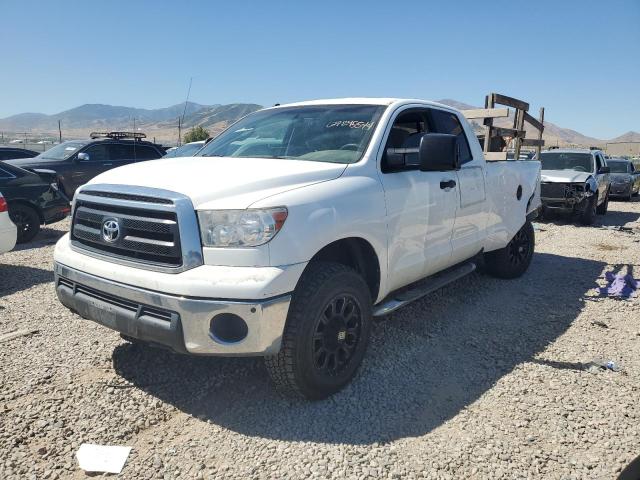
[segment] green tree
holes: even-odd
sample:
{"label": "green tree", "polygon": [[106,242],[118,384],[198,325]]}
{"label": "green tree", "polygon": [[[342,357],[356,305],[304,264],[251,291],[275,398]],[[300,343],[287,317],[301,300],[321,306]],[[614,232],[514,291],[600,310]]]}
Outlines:
{"label": "green tree", "polygon": [[210,136],[208,131],[201,126],[194,127],[184,135],[184,143],[188,143],[198,141],[207,140]]}

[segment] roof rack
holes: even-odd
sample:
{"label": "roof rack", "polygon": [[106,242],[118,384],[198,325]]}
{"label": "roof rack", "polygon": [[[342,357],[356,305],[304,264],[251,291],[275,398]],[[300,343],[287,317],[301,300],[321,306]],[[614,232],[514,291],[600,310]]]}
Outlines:
{"label": "roof rack", "polygon": [[146,134],[142,133],[131,132],[117,131],[110,132],[91,132],[89,137],[93,139],[100,138],[105,138],[120,139],[131,138],[135,140],[140,140],[146,138]]}

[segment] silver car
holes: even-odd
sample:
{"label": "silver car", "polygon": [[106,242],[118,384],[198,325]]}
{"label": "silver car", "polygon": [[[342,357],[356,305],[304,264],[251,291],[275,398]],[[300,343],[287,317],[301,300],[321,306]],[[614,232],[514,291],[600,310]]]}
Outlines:
{"label": "silver car", "polygon": [[622,158],[612,158],[607,163],[610,168],[611,186],[610,193],[611,197],[620,197],[630,201],[633,196],[637,196],[640,191],[640,171],[636,171],[632,162]]}

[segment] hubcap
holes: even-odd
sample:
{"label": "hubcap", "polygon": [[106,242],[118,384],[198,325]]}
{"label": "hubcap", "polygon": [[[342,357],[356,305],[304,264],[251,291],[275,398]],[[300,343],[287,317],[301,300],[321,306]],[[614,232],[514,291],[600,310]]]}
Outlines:
{"label": "hubcap", "polygon": [[510,263],[516,265],[520,265],[527,259],[530,254],[532,245],[529,236],[521,229],[510,242],[508,250]]}
{"label": "hubcap", "polygon": [[355,298],[349,295],[337,296],[327,304],[317,321],[313,339],[314,367],[321,373],[333,376],[339,374],[348,366],[359,342],[361,333],[361,310]]}

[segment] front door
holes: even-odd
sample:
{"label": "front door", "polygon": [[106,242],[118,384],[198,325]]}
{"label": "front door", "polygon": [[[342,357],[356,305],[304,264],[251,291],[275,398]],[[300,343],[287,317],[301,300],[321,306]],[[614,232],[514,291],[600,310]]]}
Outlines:
{"label": "front door", "polygon": [[81,160],[74,156],[75,165],[71,174],[73,192],[68,193],[73,194],[77,188],[86,183],[94,177],[112,167],[112,159],[109,144],[105,143],[100,143],[89,146],[81,152],[87,154],[88,158]]}
{"label": "front door", "polygon": [[385,147],[382,153],[380,175],[385,194],[387,211],[389,286],[392,291],[445,268],[450,264],[452,251],[451,238],[458,202],[456,172],[419,172],[417,151],[421,136],[429,131],[426,108],[405,108],[398,113],[388,132]]}
{"label": "front door", "polygon": [[477,254],[482,249],[486,226],[486,197],[484,161],[479,153],[475,159],[472,153],[467,135],[474,135],[473,131],[465,132],[463,125],[456,113],[449,111],[434,108],[430,110],[431,124],[436,133],[455,135],[457,139],[460,168],[457,172],[458,188],[456,193],[459,203],[452,235],[452,264],[461,262]]}

